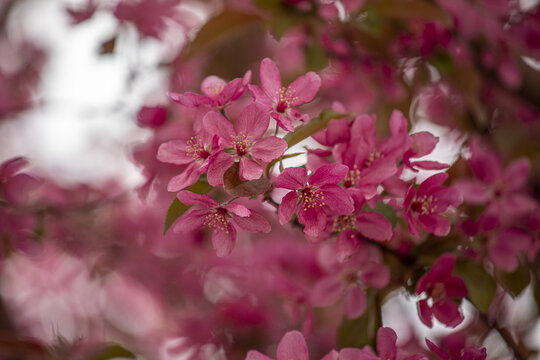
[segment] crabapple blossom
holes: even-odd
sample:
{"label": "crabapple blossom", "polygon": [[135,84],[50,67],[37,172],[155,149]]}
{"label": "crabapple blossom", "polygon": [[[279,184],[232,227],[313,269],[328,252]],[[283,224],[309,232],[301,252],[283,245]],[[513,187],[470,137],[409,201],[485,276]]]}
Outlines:
{"label": "crabapple blossom", "polygon": [[[433,324],[432,319],[433,315],[441,322],[450,327],[455,327],[462,322],[464,318],[457,305],[453,302],[452,298],[463,298],[467,296],[468,292],[464,282],[460,277],[451,275],[456,260],[454,255],[449,254],[445,254],[438,259],[433,265],[429,272],[424,275],[418,282],[416,286],[416,294],[420,295],[423,293],[427,294],[427,298],[421,300],[417,303],[418,313],[422,322],[431,328]],[[429,301],[432,302],[430,306]]]}
{"label": "crabapple blossom", "polygon": [[212,244],[218,256],[226,256],[230,254],[234,247],[237,233],[236,226],[251,232],[259,232],[266,233],[270,232],[270,224],[263,216],[241,204],[233,202],[226,204],[220,204],[209,196],[205,195],[201,195],[184,190],[177,194],[177,198],[185,205],[192,205],[194,206],[182,215],[175,225],[173,231],[177,233],[188,233],[203,226],[208,226],[212,231]]}

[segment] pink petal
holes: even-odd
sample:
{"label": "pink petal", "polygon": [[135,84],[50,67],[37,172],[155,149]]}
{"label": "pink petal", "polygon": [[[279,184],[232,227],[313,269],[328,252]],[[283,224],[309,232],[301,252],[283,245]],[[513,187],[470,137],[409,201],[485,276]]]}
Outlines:
{"label": "pink petal", "polygon": [[450,206],[457,208],[463,201],[463,197],[461,193],[457,188],[451,187],[442,187],[430,193],[434,198],[432,206],[436,206],[435,211],[438,212],[442,212],[446,210]]}
{"label": "pink petal", "polygon": [[389,270],[385,265],[372,261],[368,261],[364,266],[361,271],[360,275],[363,281],[368,285],[375,288],[382,288],[389,284],[390,278],[390,274]]}
{"label": "pink petal", "polygon": [[377,348],[379,355],[381,359],[390,360],[395,360],[397,351],[396,347],[397,337],[396,333],[390,328],[383,327],[378,330],[377,337]]}
{"label": "pink petal", "polygon": [[338,143],[343,142],[347,142],[350,137],[350,131],[349,126],[348,119],[334,119],[330,121],[326,130],[326,137],[327,143],[322,145],[327,145],[332,146]]}
{"label": "pink petal", "polygon": [[219,95],[217,99],[217,104],[220,106],[224,106],[234,100],[240,97],[244,93],[246,89],[241,78],[236,78],[228,83],[223,89]]}
{"label": "pink petal", "polygon": [[355,118],[351,128],[351,139],[354,141],[360,141],[369,149],[373,149],[376,144],[376,135],[375,120],[375,116],[363,115],[358,116]]}
{"label": "pink petal", "polygon": [[279,157],[284,153],[288,146],[286,142],[282,139],[274,136],[271,136],[256,142],[251,148],[250,151],[250,155],[254,158],[261,161],[265,162],[269,162]]}
{"label": "pink petal", "polygon": [[425,230],[437,236],[445,236],[449,234],[451,226],[449,221],[445,218],[438,214],[422,215],[422,214],[418,216],[418,222],[421,227]]}
{"label": "pink petal", "polygon": [[176,195],[179,201],[186,205],[200,205],[204,207],[209,207],[207,208],[218,206],[218,202],[214,200],[214,199],[207,195],[194,193],[190,191],[185,190],[180,192]]}
{"label": "pink petal", "polygon": [[261,165],[253,160],[247,157],[243,156],[240,160],[239,169],[239,175],[240,179],[246,181],[259,179],[263,173],[263,169]]}
{"label": "pink petal", "polygon": [[339,353],[335,350],[331,350],[329,353],[324,356],[321,360],[339,360],[340,358]]}
{"label": "pink petal", "polygon": [[345,348],[340,351],[339,356],[339,360],[381,360],[378,356],[374,354],[372,349],[368,346],[366,346],[362,349],[352,348]]}
{"label": "pink petal", "polygon": [[407,120],[403,114],[399,111],[394,109],[389,119],[391,134],[394,136],[401,134],[408,134],[408,124]]}
{"label": "pink petal", "polygon": [[279,71],[275,63],[269,58],[266,58],[262,60],[260,67],[260,78],[261,84],[263,88],[266,93],[273,101],[277,103],[279,99],[279,92],[282,86],[281,83],[281,79]]}
{"label": "pink petal", "polygon": [[311,207],[309,208],[305,207],[302,201],[297,214],[298,220],[301,224],[305,225],[304,229],[304,233],[310,236],[317,237],[321,231],[325,230],[326,224],[326,215],[321,207]]}
{"label": "pink petal", "polygon": [[245,206],[241,204],[237,203],[231,203],[223,207],[226,209],[230,212],[240,217],[247,217],[251,215],[251,211]]}
{"label": "pink petal", "polygon": [[284,196],[278,209],[278,216],[280,224],[282,225],[290,221],[296,209],[297,204],[299,196],[295,191],[291,191]]}
{"label": "pink petal", "polygon": [[212,236],[212,243],[218,257],[228,256],[232,251],[234,249],[236,237],[236,231],[233,226],[229,224],[225,230],[214,230]]}
{"label": "pink petal", "polygon": [[247,354],[245,360],[273,360],[273,359],[267,356],[262,354],[259,352],[254,350],[250,350]]}
{"label": "pink petal", "polygon": [[207,96],[215,100],[219,95],[228,83],[226,81],[216,76],[208,76],[202,81],[201,86],[201,91]]}
{"label": "pink petal", "polygon": [[458,189],[461,193],[463,197],[464,201],[470,204],[483,204],[487,202],[492,196],[491,192],[491,188],[484,183],[475,179],[460,179],[453,183],[453,186]]}
{"label": "pink petal", "polygon": [[203,226],[206,215],[210,214],[211,210],[203,209],[191,208],[178,219],[174,226],[173,231],[175,233],[179,233],[183,234],[191,232]]}
{"label": "pink petal", "polygon": [[199,94],[188,92],[181,94],[180,93],[168,92],[167,94],[170,99],[174,102],[184,106],[192,108],[197,107],[201,105],[213,105],[213,100],[205,96]]}
{"label": "pink petal", "polygon": [[222,152],[220,152],[212,159],[208,168],[207,180],[209,184],[215,187],[219,186],[223,184],[223,176],[226,171],[232,166],[235,161],[234,157],[232,155]]}
{"label": "pink petal", "polygon": [[350,229],[346,229],[348,230],[341,231],[338,235],[336,242],[336,251],[339,261],[342,262],[346,260],[350,256],[354,253],[358,246],[358,239],[356,233]]}
{"label": "pink petal", "polygon": [[297,106],[312,101],[318,92],[321,86],[321,79],[316,73],[312,72],[308,72],[308,73],[298,78],[292,83],[289,85],[288,89],[292,90],[294,95],[294,99],[291,104],[291,106]]}
{"label": "pink petal", "polygon": [[166,189],[170,192],[176,192],[196,183],[202,173],[203,174],[206,170],[207,166],[203,165],[198,162],[192,162],[182,173],[173,177],[169,182]]}
{"label": "pink petal", "polygon": [[308,350],[307,345],[303,336],[299,331],[292,331],[285,334],[278,346],[277,353],[277,360],[309,360]]}
{"label": "pink petal", "polygon": [[425,170],[443,170],[448,168],[451,166],[448,164],[442,163],[435,161],[431,161],[426,160],[422,161],[415,161],[410,163],[413,168],[417,168]]}
{"label": "pink petal", "polygon": [[187,154],[187,149],[188,147],[186,141],[182,140],[174,140],[161,144],[158,149],[157,159],[162,162],[175,164],[180,165],[189,163],[195,160],[193,157]]}
{"label": "pink petal", "polygon": [[422,322],[427,326],[431,328],[433,326],[432,319],[432,312],[433,314],[431,307],[430,308],[426,300],[420,300],[417,304],[417,308],[419,317]]}
{"label": "pink petal", "polygon": [[441,323],[445,324],[450,327],[455,327],[461,323],[464,319],[463,315],[459,312],[459,306],[453,302],[449,300],[444,299],[433,305],[433,314]]}
{"label": "pink petal", "polygon": [[446,292],[447,296],[451,298],[456,297],[464,298],[468,295],[468,291],[466,286],[464,282],[460,277],[456,276],[451,276],[445,281],[444,285]]}
{"label": "pink petal", "polygon": [[419,185],[417,193],[417,198],[421,198],[425,195],[426,195],[433,190],[441,186],[448,177],[448,173],[439,173],[428,178],[423,182]]}
{"label": "pink petal", "polygon": [[247,106],[243,109],[239,116],[238,121],[238,133],[241,133],[251,137],[250,139],[252,142],[260,138],[264,135],[268,128],[270,120],[268,112],[260,105],[254,102],[252,102]]}
{"label": "pink petal", "polygon": [[506,191],[515,191],[520,189],[526,184],[530,171],[530,161],[526,158],[525,158],[514,161],[508,166],[503,175],[503,185]]}
{"label": "pink petal", "polygon": [[224,117],[220,114],[214,111],[209,111],[203,118],[203,123],[205,130],[209,133],[213,135],[217,135],[221,138],[225,140],[227,145],[230,145],[233,137],[237,135],[232,124]]}
{"label": "pink petal", "polygon": [[518,254],[507,247],[506,246],[497,244],[497,245],[490,247],[488,251],[488,256],[491,262],[497,267],[507,272],[512,272],[516,270],[519,265],[519,259]]}
{"label": "pink petal", "polygon": [[339,300],[343,293],[344,286],[337,276],[327,276],[316,282],[311,290],[310,295],[310,301],[313,306],[320,307],[326,307],[335,304]]}
{"label": "pink petal", "polygon": [[335,185],[342,181],[345,177],[349,171],[348,167],[344,165],[336,163],[325,165],[319,168],[313,173],[309,179],[309,184],[320,188],[326,185]]}
{"label": "pink petal", "polygon": [[349,194],[345,190],[340,187],[336,185],[328,185],[323,188],[319,190],[324,196],[323,203],[330,209],[341,215],[347,215],[351,214],[354,210],[354,206],[353,201]]}
{"label": "pink petal", "polygon": [[304,168],[296,167],[291,168],[287,168],[276,178],[275,185],[278,188],[284,188],[292,190],[295,190],[303,188],[307,181],[307,172]]}
{"label": "pink petal", "polygon": [[360,287],[356,286],[352,286],[348,291],[345,297],[344,302],[344,312],[348,319],[352,319],[356,318],[363,314],[367,307],[367,301],[366,296],[364,292]]}
{"label": "pink petal", "polygon": [[370,212],[362,211],[357,215],[355,228],[359,233],[368,238],[373,240],[380,241],[389,240],[392,236],[393,232],[391,223],[381,214],[376,212]]}
{"label": "pink petal", "polygon": [[27,159],[23,157],[17,157],[7,160],[1,164],[0,169],[0,179],[6,179],[14,175],[28,165],[29,163]]}
{"label": "pink petal", "polygon": [[255,102],[261,105],[268,111],[272,109],[273,105],[271,101],[267,95],[265,94],[261,88],[255,85],[249,85],[248,88],[250,94]]}
{"label": "pink petal", "polygon": [[277,112],[273,112],[270,114],[273,119],[275,119],[279,127],[285,130],[285,131],[292,132],[294,131],[294,127],[290,118],[287,116]]}
{"label": "pink petal", "polygon": [[451,360],[450,356],[441,349],[436,345],[432,342],[426,338],[425,340],[428,347],[431,351],[442,359],[445,360]]}
{"label": "pink petal", "polygon": [[412,142],[410,151],[412,152],[411,157],[418,158],[430,154],[435,148],[439,140],[440,139],[429,132],[420,132],[411,135]]}
{"label": "pink petal", "polygon": [[455,265],[456,260],[455,255],[451,254],[444,254],[437,259],[433,265],[430,271],[433,280],[431,281],[436,282],[440,281],[445,282],[450,275]]}
{"label": "pink petal", "polygon": [[243,229],[251,232],[264,233],[268,233],[271,231],[271,227],[265,217],[251,210],[251,215],[247,217],[239,217],[233,216],[234,221],[239,227]]}

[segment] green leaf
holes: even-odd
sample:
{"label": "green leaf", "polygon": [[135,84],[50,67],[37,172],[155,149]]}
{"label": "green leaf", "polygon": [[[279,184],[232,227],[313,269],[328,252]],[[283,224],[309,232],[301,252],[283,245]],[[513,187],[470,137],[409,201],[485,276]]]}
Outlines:
{"label": "green leaf", "polygon": [[265,193],[271,189],[272,183],[268,179],[263,177],[259,179],[250,181],[244,181],[239,178],[239,163],[236,163],[228,169],[224,174],[223,179],[223,187],[230,195],[242,197],[249,197],[261,195]]}
{"label": "green leaf", "polygon": [[127,358],[131,359],[135,359],[137,357],[133,353],[121,346],[117,344],[112,344],[97,351],[93,354],[87,357],[86,360],[100,360],[117,359],[122,358],[127,359]]}
{"label": "green leaf", "polygon": [[246,26],[262,20],[259,16],[255,14],[231,10],[225,10],[209,20],[206,23],[197,34],[195,38],[186,49],[183,54],[185,57],[189,57],[195,54],[217,45],[221,42],[227,40],[235,33],[242,30]]}
{"label": "green leaf", "polygon": [[468,296],[469,300],[483,313],[487,313],[489,307],[494,297],[497,286],[495,279],[491,275],[487,273],[483,266],[483,265],[471,260],[457,260],[454,272],[463,279],[467,287],[469,295]]}
{"label": "green leaf", "polygon": [[529,271],[526,266],[520,265],[515,271],[510,273],[506,272],[500,270],[496,271],[496,275],[497,279],[502,286],[514,297],[519,296],[523,290],[527,287],[530,282],[530,275]]}
{"label": "green leaf", "polygon": [[[166,215],[163,230],[163,234],[165,235],[174,222],[183,214],[188,210],[190,206],[184,205],[175,197],[173,201],[169,207]],[[198,182],[190,186],[185,189],[198,194],[205,194],[209,192],[213,187],[203,180],[199,180]]]}
{"label": "green leaf", "polygon": [[283,138],[287,143],[289,148],[312,135],[326,128],[329,122],[333,119],[338,119],[343,118],[348,116],[348,114],[339,113],[331,109],[327,109],[322,111],[318,117],[312,119],[306,124],[297,128],[294,132],[288,134]]}

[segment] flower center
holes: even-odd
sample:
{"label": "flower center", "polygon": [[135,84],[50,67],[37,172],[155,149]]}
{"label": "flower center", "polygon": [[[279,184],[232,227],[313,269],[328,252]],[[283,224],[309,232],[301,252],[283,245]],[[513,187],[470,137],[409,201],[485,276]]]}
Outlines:
{"label": "flower center", "polygon": [[446,292],[445,287],[443,283],[438,282],[434,284],[433,289],[431,292],[431,296],[433,300],[434,303],[437,303],[441,301],[446,298]]}
{"label": "flower center", "polygon": [[333,224],[333,232],[339,232],[343,231],[347,229],[351,229],[354,230],[354,226],[355,220],[353,216],[348,216],[342,215],[336,217]]}
{"label": "flower center", "polygon": [[347,269],[341,274],[341,278],[344,283],[347,284],[357,284],[358,282],[358,272],[352,269]]}
{"label": "flower center", "polygon": [[356,163],[353,167],[345,177],[344,179],[344,183],[345,187],[351,187],[356,185],[360,178],[361,173],[357,166]]}
{"label": "flower center", "polygon": [[283,112],[293,105],[292,104],[298,100],[298,96],[295,96],[295,90],[293,90],[289,88],[282,87],[281,89],[277,90],[276,89],[276,94],[279,98],[278,104],[276,110],[279,112]]}
{"label": "flower center", "polygon": [[437,205],[432,204],[437,200],[437,198],[431,195],[427,196],[428,195],[425,195],[413,204],[413,210],[417,211],[423,215],[427,215],[435,213],[437,209]]}
{"label": "flower center", "polygon": [[365,162],[365,167],[367,167],[371,166],[373,162],[377,159],[382,158],[383,156],[380,152],[376,151],[372,151],[369,155]]}
{"label": "flower center", "polygon": [[190,138],[187,142],[188,147],[187,148],[187,155],[192,157],[195,159],[201,159],[203,160],[210,156],[209,152],[205,150],[204,145],[202,141],[198,136],[195,136]]}
{"label": "flower center", "polygon": [[205,216],[204,221],[204,225],[208,226],[214,230],[225,230],[227,234],[228,232],[227,228],[229,224],[229,220],[226,215],[227,215],[227,210],[219,206],[216,211]]}
{"label": "flower center", "polygon": [[235,136],[232,140],[232,145],[239,157],[245,155],[248,151],[251,145],[250,136],[246,136],[245,134],[241,133],[239,135]]}
{"label": "flower center", "polygon": [[324,201],[324,195],[317,189],[315,189],[306,185],[304,189],[300,190],[300,197],[304,211],[305,211],[309,208],[321,207],[325,205]]}

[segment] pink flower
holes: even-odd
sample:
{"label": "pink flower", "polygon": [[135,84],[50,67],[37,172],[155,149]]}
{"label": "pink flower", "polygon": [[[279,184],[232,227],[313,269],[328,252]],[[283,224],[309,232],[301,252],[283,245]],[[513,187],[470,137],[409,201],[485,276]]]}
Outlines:
{"label": "pink flower", "polygon": [[364,242],[360,242],[363,248],[356,252],[340,271],[325,277],[318,281],[314,286],[311,292],[310,298],[313,306],[329,306],[335,303],[344,295],[344,310],[345,314],[348,318],[353,319],[363,314],[367,306],[367,301],[365,290],[368,287],[380,289],[386,286],[390,279],[390,273],[388,269],[382,262],[382,257],[375,247],[368,248]]}
{"label": "pink flower", "polygon": [[204,134],[191,137],[188,141],[182,140],[174,140],[161,144],[158,150],[157,159],[162,162],[180,165],[188,165],[182,173],[173,177],[169,182],[166,189],[171,192],[175,192],[183,189],[193,184],[197,181],[201,174],[207,172],[209,166],[214,160],[220,149],[217,143],[217,137],[213,137],[211,142],[209,137]]}
{"label": "pink flower", "polygon": [[177,197],[184,205],[193,206],[178,219],[173,230],[176,233],[188,233],[203,226],[208,226],[212,231],[212,243],[217,255],[221,257],[229,255],[234,248],[237,232],[235,226],[251,232],[269,233],[271,229],[267,220],[261,215],[239,203],[232,203],[220,205],[217,201],[206,195],[201,195],[184,190],[178,193]]}
{"label": "pink flower", "polygon": [[181,93],[169,92],[168,95],[171,100],[184,106],[193,108],[201,106],[208,106],[218,108],[223,108],[240,97],[246,92],[248,84],[251,80],[251,71],[247,71],[243,78],[236,78],[227,83],[226,81],[216,76],[209,76],[205,78],[201,84],[201,90],[204,95],[202,95],[190,92]]}
{"label": "pink flower", "polygon": [[251,103],[239,114],[237,131],[226,118],[214,111],[208,112],[203,119],[204,128],[210,133],[218,135],[221,140],[220,144],[229,151],[219,153],[208,169],[208,182],[213,186],[222,185],[224,172],[234,163],[236,158],[240,160],[239,171],[241,180],[254,180],[260,178],[263,172],[262,163],[266,163],[281,156],[287,148],[287,143],[282,139],[272,136],[261,139],[269,125],[269,117],[265,110],[259,105]]}
{"label": "pink flower", "polygon": [[447,178],[449,174],[441,173],[430,177],[420,184],[416,192],[414,185],[410,186],[406,194],[404,204],[404,208],[410,233],[416,237],[420,237],[416,226],[420,225],[425,230],[438,236],[446,236],[450,230],[450,222],[440,214],[445,211],[449,206],[458,207],[463,201],[460,193],[457,189],[450,187],[444,188],[440,186]]}
{"label": "pink flower", "polygon": [[338,164],[329,164],[321,167],[314,172],[308,180],[307,171],[303,168],[298,167],[285,169],[277,178],[275,183],[276,187],[293,190],[285,195],[278,209],[278,217],[281,224],[289,222],[296,210],[299,199],[298,221],[305,226],[304,231],[307,235],[316,236],[325,228],[326,224],[327,216],[324,209],[329,209],[342,215],[347,215],[352,213],[354,209],[351,197],[340,187],[337,184],[342,181],[348,170],[346,166]]}
{"label": "pink flower", "polygon": [[137,124],[142,127],[156,128],[162,126],[166,122],[167,118],[167,109],[162,106],[155,106],[151,107],[147,106],[142,106],[137,115]]}
{"label": "pink flower", "polygon": [[[277,349],[276,360],[309,360],[308,348],[303,335],[298,331],[290,331],[285,334],[279,344]],[[252,350],[247,353],[245,360],[273,360],[273,359],[255,350]]]}
{"label": "pink flower", "polygon": [[464,341],[458,343],[458,347],[452,347],[448,353],[440,348],[435,344],[426,338],[425,340],[428,347],[431,351],[443,360],[485,360],[487,357],[486,347],[479,349],[472,347],[465,348]]}
{"label": "pink flower", "polygon": [[369,346],[365,346],[363,349],[351,348],[346,348],[341,350],[338,357],[330,357],[322,359],[324,360],[378,360],[382,359],[387,360],[394,360],[398,359],[409,360],[427,360],[428,358],[423,354],[416,354],[404,357],[402,355],[400,350],[397,346],[397,335],[393,329],[386,327],[380,327],[377,333],[377,351],[379,355],[377,356]]}
{"label": "pink flower", "polygon": [[418,172],[418,168],[426,170],[440,170],[448,168],[450,166],[436,161],[424,160],[410,161],[414,158],[419,158],[429,154],[433,151],[439,140],[439,138],[428,132],[418,132],[410,136],[410,148],[404,153],[403,160],[404,164],[410,169],[415,172]]}
{"label": "pink flower", "polygon": [[[418,311],[421,321],[428,326],[432,328],[432,316],[434,316],[441,322],[451,327],[455,327],[463,321],[463,316],[459,310],[459,306],[451,298],[462,298],[467,296],[468,292],[463,280],[459,277],[451,275],[453,269],[455,264],[455,256],[451,254],[445,254],[438,259],[433,265],[429,272],[424,275],[418,282],[416,288],[416,293],[419,295],[425,292],[428,298],[418,301]],[[429,305],[428,300],[433,302]]]}
{"label": "pink flower", "polygon": [[263,89],[254,85],[247,86],[251,95],[255,101],[263,105],[271,111],[271,115],[277,122],[281,128],[287,131],[293,131],[294,127],[291,120],[300,120],[304,122],[309,119],[307,115],[300,114],[295,107],[302,104],[312,101],[319,90],[321,85],[321,79],[316,73],[310,72],[298,78],[287,87],[283,87],[279,71],[275,63],[270,58],[266,58],[261,61],[260,72],[261,85]]}

